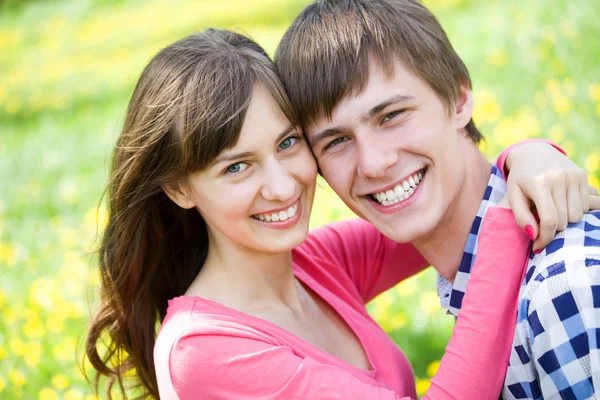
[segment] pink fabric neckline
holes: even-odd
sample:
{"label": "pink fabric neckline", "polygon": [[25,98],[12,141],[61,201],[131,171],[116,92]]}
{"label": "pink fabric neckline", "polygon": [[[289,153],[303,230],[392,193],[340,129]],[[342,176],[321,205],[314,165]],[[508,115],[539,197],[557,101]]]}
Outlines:
{"label": "pink fabric neckline", "polygon": [[369,350],[365,345],[364,341],[354,325],[352,319],[348,320],[347,316],[341,311],[336,298],[325,288],[321,285],[317,284],[310,276],[300,269],[294,264],[294,275],[314,292],[337,313],[355,335],[360,343],[372,368],[368,370],[361,369],[341,359],[318,347],[279,326],[271,322],[234,309],[214,301],[198,296],[178,296],[168,301],[167,316],[171,310],[179,308],[177,303],[200,302],[210,307],[224,311],[226,316],[234,316],[254,327],[266,324],[291,337],[309,347],[328,358],[334,360],[355,372],[367,375],[369,377],[374,379],[377,371],[372,360]]}

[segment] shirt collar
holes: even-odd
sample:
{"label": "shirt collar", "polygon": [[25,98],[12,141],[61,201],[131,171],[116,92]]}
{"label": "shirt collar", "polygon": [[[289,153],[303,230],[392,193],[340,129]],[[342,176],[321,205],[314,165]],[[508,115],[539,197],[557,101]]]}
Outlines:
{"label": "shirt collar", "polygon": [[[487,187],[476,216],[472,224],[460,264],[453,284],[451,284],[444,278],[440,276],[438,279],[438,292],[442,301],[442,305],[446,307],[450,313],[457,315],[462,305],[462,300],[466,291],[467,284],[470,278],[472,267],[477,253],[478,237],[481,228],[481,224],[486,214],[489,207],[497,204],[504,196],[506,192],[506,184],[501,172],[496,166],[492,166],[491,172]],[[448,290],[451,290],[449,296],[446,296],[447,304],[444,304],[443,295],[439,290],[444,287]]]}

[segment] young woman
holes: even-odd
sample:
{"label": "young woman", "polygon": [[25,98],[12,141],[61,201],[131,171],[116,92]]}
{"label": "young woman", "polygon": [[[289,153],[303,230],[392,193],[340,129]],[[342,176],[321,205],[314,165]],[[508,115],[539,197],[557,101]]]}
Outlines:
{"label": "young woman", "polygon": [[[368,315],[363,305],[381,292],[428,266],[412,246],[391,242],[363,220],[345,221],[307,233],[318,169],[270,60],[259,46],[246,37],[227,31],[209,30],[177,42],[157,54],[143,72],[131,99],[125,124],[115,150],[109,187],[109,219],[100,250],[101,304],[92,321],[87,342],[87,355],[99,374],[109,376],[109,390],[116,382],[124,393],[130,376],[138,385],[138,394],[170,399],[378,399],[416,398],[413,374],[406,357]],[[500,255],[477,263],[460,317],[428,398],[498,398],[507,363],[514,322],[517,293],[530,240],[516,225],[509,209],[498,207],[490,210],[480,242],[480,250]],[[502,251],[510,241],[513,251],[508,254]],[[108,338],[108,347],[98,349]],[[157,325],[163,323],[156,340]]]}

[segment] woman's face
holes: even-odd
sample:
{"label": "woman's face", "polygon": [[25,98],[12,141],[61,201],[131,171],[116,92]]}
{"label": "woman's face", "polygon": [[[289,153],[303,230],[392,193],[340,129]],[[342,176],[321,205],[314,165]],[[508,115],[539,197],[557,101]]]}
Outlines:
{"label": "woman's face", "polygon": [[317,166],[301,131],[291,125],[266,88],[260,84],[256,84],[237,144],[221,153],[210,167],[188,176],[187,187],[182,190],[188,202],[183,207],[196,207],[206,221],[212,242],[211,247],[216,246],[220,251],[241,247],[247,250],[272,253],[289,251],[302,243],[307,236],[310,214],[315,190]]}

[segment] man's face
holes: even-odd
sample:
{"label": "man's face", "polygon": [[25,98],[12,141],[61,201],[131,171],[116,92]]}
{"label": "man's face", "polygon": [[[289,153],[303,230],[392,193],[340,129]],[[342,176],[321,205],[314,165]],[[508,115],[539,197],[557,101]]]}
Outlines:
{"label": "man's face", "polygon": [[407,242],[427,238],[452,210],[457,203],[465,177],[466,163],[463,153],[466,146],[474,145],[463,129],[470,120],[472,111],[472,99],[470,91],[464,89],[449,113],[432,88],[425,82],[413,74],[400,62],[396,63],[393,76],[389,77],[372,61],[368,83],[364,92],[346,97],[336,106],[331,119],[322,118],[310,126],[306,132],[322,174],[332,188],[354,212],[373,223],[383,234],[398,242]]}

